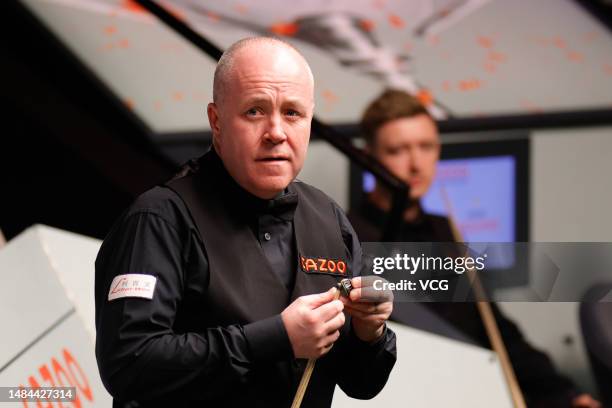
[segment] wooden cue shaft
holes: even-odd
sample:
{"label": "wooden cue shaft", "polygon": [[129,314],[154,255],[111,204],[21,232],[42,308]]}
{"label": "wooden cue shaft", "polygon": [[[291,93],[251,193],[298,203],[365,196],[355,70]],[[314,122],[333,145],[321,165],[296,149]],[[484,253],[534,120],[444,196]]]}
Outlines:
{"label": "wooden cue shaft", "polygon": [[[500,362],[515,408],[526,408],[526,404],[522,392],[520,388],[497,324],[490,304],[487,300],[479,278],[473,268],[469,268],[467,273],[475,292],[477,301],[476,305],[488,337],[493,349],[498,355]],[[456,225],[453,214],[452,206],[444,188],[441,189],[449,219],[451,229],[455,242],[464,242],[461,234]]]}
{"label": "wooden cue shaft", "polygon": [[[316,358],[309,358],[301,379],[292,404],[290,408],[299,408],[301,404],[310,380],[316,362]],[[337,289],[335,294],[334,299],[335,300],[339,299],[340,295],[340,290]]]}

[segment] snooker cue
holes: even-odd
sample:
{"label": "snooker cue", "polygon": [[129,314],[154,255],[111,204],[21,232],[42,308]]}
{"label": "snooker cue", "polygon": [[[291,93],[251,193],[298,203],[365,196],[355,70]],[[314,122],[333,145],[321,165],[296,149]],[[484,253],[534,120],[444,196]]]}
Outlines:
{"label": "snooker cue", "polygon": [[[501,367],[509,389],[515,408],[526,408],[526,404],[520,388],[497,324],[490,304],[486,299],[483,288],[474,268],[468,268],[467,273],[475,292],[477,308],[489,340],[492,346],[494,352],[496,352],[500,360]],[[456,224],[452,205],[445,189],[441,184],[441,191],[443,199],[447,212],[454,241],[459,243],[464,242],[461,234]]]}
{"label": "snooker cue", "polygon": [[[302,376],[292,404],[290,408],[299,408],[301,404],[310,380],[316,362],[316,358],[309,358],[305,370]],[[341,292],[338,288],[334,296],[334,300],[340,299]]]}

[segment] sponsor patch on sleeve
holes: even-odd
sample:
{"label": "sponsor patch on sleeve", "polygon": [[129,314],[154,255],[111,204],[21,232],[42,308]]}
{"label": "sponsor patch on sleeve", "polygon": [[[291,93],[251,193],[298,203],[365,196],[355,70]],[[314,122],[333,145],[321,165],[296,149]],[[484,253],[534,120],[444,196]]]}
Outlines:
{"label": "sponsor patch on sleeve", "polygon": [[337,275],[342,276],[346,276],[348,271],[347,265],[345,261],[340,259],[334,260],[335,259],[330,259],[314,257],[307,257],[300,255],[299,260],[301,269],[307,273],[315,273]]}
{"label": "sponsor patch on sleeve", "polygon": [[129,297],[152,299],[157,278],[155,276],[143,274],[125,274],[116,276],[113,280],[110,287],[108,298],[109,301],[120,298]]}

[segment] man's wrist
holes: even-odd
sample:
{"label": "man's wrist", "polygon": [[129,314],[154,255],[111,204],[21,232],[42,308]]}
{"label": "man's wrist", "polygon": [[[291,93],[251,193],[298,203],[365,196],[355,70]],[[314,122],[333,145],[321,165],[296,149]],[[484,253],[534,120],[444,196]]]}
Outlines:
{"label": "man's wrist", "polygon": [[386,332],[386,323],[379,327],[373,332],[369,333],[364,333],[364,330],[356,329],[354,325],[354,319],[351,323],[352,331],[355,337],[362,342],[370,345],[374,345],[378,343],[384,336]]}

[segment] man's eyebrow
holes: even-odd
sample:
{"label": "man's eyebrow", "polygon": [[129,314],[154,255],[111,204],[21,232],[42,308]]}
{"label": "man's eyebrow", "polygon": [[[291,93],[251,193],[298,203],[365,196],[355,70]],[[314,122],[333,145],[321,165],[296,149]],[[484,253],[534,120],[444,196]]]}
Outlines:
{"label": "man's eyebrow", "polygon": [[304,107],[304,109],[307,105],[306,101],[301,98],[288,98],[283,101],[283,105],[289,105],[293,106]]}
{"label": "man's eyebrow", "polygon": [[[271,99],[263,96],[253,96],[251,97],[247,97],[241,105],[268,105],[272,103]],[[282,106],[292,106],[301,108],[306,109],[307,105],[306,101],[300,98],[287,98],[282,102]]]}
{"label": "man's eyebrow", "polygon": [[254,96],[252,97],[247,97],[244,101],[243,105],[262,104],[269,104],[271,103],[270,99],[262,96]]}
{"label": "man's eyebrow", "polygon": [[308,101],[301,98],[288,98],[283,101],[283,105],[281,106],[288,107],[286,106],[295,108],[307,110],[308,108]]}
{"label": "man's eyebrow", "polygon": [[397,148],[408,148],[412,147],[413,143],[408,141],[399,141],[394,144],[395,143],[389,143],[389,145],[387,145],[387,147],[392,149]]}

